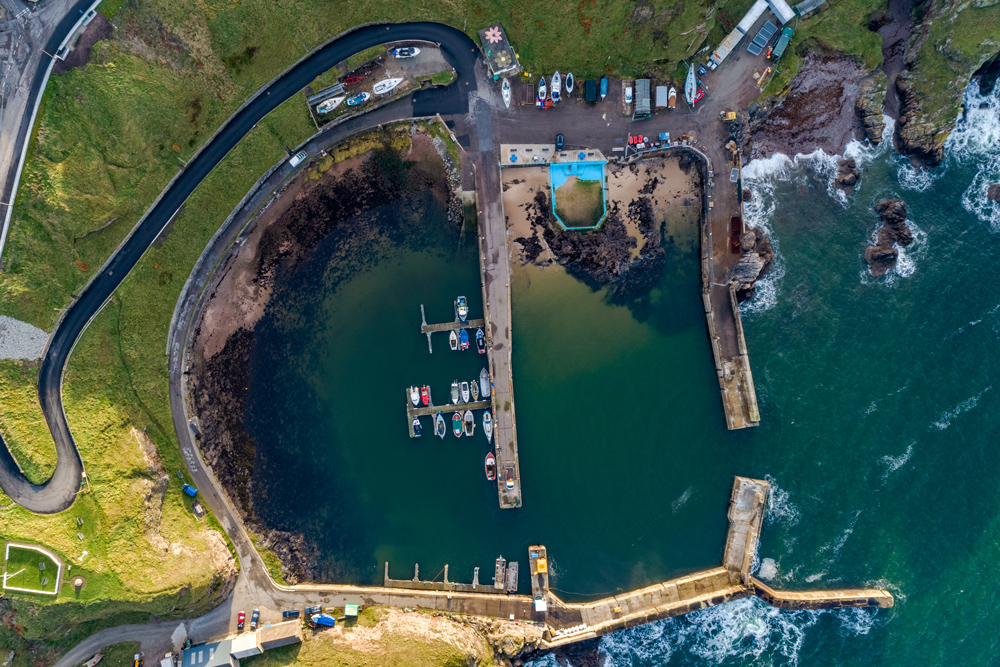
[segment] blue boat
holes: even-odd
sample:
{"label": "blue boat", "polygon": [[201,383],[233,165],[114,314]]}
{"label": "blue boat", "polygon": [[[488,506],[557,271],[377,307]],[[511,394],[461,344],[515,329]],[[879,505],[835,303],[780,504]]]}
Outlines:
{"label": "blue boat", "polygon": [[329,615],[325,614],[313,614],[311,618],[312,623],[318,626],[335,627],[336,623],[336,619]]}
{"label": "blue boat", "polygon": [[465,350],[469,348],[469,337],[467,332],[465,329],[461,329],[459,338],[460,340],[460,349]]}
{"label": "blue boat", "polygon": [[608,79],[605,77],[603,77],[600,82],[600,95],[602,100],[607,96],[608,92]]}
{"label": "blue boat", "polygon": [[479,354],[486,354],[486,349],[485,336],[482,328],[478,328],[476,334],[476,341]]}

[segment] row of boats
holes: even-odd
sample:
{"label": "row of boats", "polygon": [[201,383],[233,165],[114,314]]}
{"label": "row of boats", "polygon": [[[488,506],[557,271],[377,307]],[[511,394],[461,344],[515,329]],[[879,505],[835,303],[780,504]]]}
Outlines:
{"label": "row of boats", "polygon": [[[449,345],[451,350],[467,350],[470,346],[470,339],[466,329],[451,330],[449,337]],[[478,328],[475,334],[477,349],[479,354],[486,354],[486,349],[485,335],[482,328]]]}
{"label": "row of boats", "polygon": [[[371,93],[363,92],[350,96],[344,95],[336,96],[324,101],[316,107],[316,112],[322,114],[331,112],[343,103],[350,107],[362,105],[370,100],[373,95],[383,95],[395,89],[404,79],[400,77],[390,77],[376,82]],[[396,59],[405,59],[417,56],[421,50],[417,47],[404,47],[395,49],[390,52]],[[350,76],[342,82],[346,86],[353,85],[363,80],[364,76]]]}
{"label": "row of boats", "polygon": [[[560,73],[557,70],[551,77],[549,84],[551,86],[547,86],[545,76],[540,78],[536,100],[536,106],[539,108],[551,108],[561,100],[562,93],[563,79]],[[574,77],[572,73],[567,73],[565,81],[566,91],[567,95],[572,93],[575,85]],[[604,79],[603,87],[603,92],[606,96],[606,79]]]}
{"label": "row of boats", "polygon": [[501,556],[496,560],[494,578],[494,588],[502,590],[506,587],[507,593],[516,593],[518,586],[518,571],[519,567],[517,561],[511,561],[508,565],[505,559]]}
{"label": "row of boats", "polygon": [[[452,404],[467,403],[471,400],[478,401],[481,394],[485,399],[493,395],[493,382],[486,368],[482,368],[478,381],[466,382],[452,381],[450,397]],[[410,398],[413,407],[427,406],[431,404],[430,386],[424,385],[423,387],[411,386],[409,390]]]}

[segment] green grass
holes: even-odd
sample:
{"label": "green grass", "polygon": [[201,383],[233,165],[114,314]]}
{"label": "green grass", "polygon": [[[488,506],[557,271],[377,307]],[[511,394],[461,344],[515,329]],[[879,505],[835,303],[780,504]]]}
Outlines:
{"label": "green grass", "polygon": [[10,546],[5,549],[6,557],[4,573],[5,585],[11,587],[27,589],[41,593],[55,593],[58,580],[57,576],[59,565],[47,555],[36,550],[15,546]]}
{"label": "green grass", "polygon": [[381,45],[376,45],[355,54],[346,59],[345,64],[345,74],[359,67],[369,60],[385,52],[385,48]]}
{"label": "green grass", "polygon": [[0,360],[0,432],[28,480],[36,484],[41,484],[51,477],[55,467],[56,450],[40,407],[36,388],[39,362],[25,362],[10,360]]}
{"label": "green grass", "polygon": [[457,73],[453,70],[448,70],[432,75],[431,80],[433,84],[444,86],[449,85],[457,79]]}
{"label": "green grass", "polygon": [[[100,651],[104,657],[101,664],[110,667],[116,667],[119,665],[124,665],[128,666],[133,664],[134,655],[140,651],[140,645],[136,642],[127,642],[110,646]],[[159,663],[152,659],[147,659],[145,663],[155,666]]]}
{"label": "green grass", "polygon": [[281,563],[279,558],[271,551],[263,547],[258,536],[253,533],[248,531],[251,540],[261,557],[266,567],[271,578],[278,583],[282,585],[288,585],[281,572]]}

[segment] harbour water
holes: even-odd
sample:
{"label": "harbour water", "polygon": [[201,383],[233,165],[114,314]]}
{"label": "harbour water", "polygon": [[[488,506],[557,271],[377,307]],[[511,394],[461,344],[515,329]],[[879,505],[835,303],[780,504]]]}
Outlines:
{"label": "harbour water", "polygon": [[[331,285],[322,247],[290,277],[259,327],[247,420],[258,445],[254,494],[261,519],[276,528],[304,531],[318,543],[324,579],[376,583],[388,559],[395,577],[411,576],[414,561],[428,580],[448,562],[452,579],[469,579],[476,564],[488,570],[497,554],[524,561],[529,542],[548,545],[554,589],[569,600],[626,589],[720,562],[726,526],[725,512],[733,474],[767,478],[774,489],[758,555],[758,576],[780,588],[886,586],[897,596],[894,609],[782,613],[753,598],[610,635],[599,642],[608,665],[991,664],[996,660],[997,579],[1000,575],[1000,465],[993,428],[1000,414],[1000,355],[994,350],[1000,329],[1000,205],[985,201],[985,183],[1000,182],[1000,103],[981,111],[973,90],[967,125],[950,139],[945,165],[922,173],[888,150],[850,146],[862,169],[860,185],[848,198],[831,187],[833,160],[824,155],[753,163],[745,170],[754,195],[747,218],[770,229],[778,253],[775,270],[743,312],[762,419],[760,427],[737,433],[726,432],[698,298],[697,250],[687,241],[674,245],[660,285],[638,303],[615,307],[558,268],[521,270],[514,283],[514,369],[524,508],[502,512],[482,470],[485,438],[407,438],[401,388],[430,382],[436,401],[444,403],[451,380],[475,378],[483,359],[473,352],[451,353],[442,334],[430,356],[419,330],[419,303],[427,307],[428,322],[448,319],[454,294],[468,295],[473,317],[482,313],[474,244],[448,228],[435,201],[411,201],[393,243],[379,246],[362,269]],[[875,280],[867,271],[862,256],[879,223],[873,204],[889,196],[905,199],[916,241],[887,276]],[[399,209],[374,212],[396,221]]]}

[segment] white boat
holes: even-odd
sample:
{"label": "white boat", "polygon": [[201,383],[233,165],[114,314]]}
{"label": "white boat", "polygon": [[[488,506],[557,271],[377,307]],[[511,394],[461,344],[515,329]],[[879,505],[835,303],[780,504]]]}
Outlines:
{"label": "white boat", "polygon": [[338,96],[324,101],[316,107],[316,112],[320,114],[328,113],[337,108],[346,98],[346,96]]}
{"label": "white boat", "polygon": [[457,380],[451,384],[451,400],[453,404],[458,404],[460,399],[459,390],[459,385]]}
{"label": "white boat", "polygon": [[412,58],[418,55],[421,50],[416,47],[404,47],[391,50],[391,54],[398,59]]}
{"label": "white boat", "polygon": [[493,430],[493,425],[491,413],[488,411],[486,411],[483,416],[483,429],[488,442],[491,442]]}
{"label": "white boat", "polygon": [[456,330],[451,330],[449,337],[449,341],[450,349],[454,351],[458,350],[459,344],[459,339],[458,334]]}
{"label": "white boat", "polygon": [[694,65],[691,65],[686,78],[684,92],[686,101],[689,105],[693,105],[695,102],[695,97],[697,93],[697,79],[695,73]]}
{"label": "white boat", "polygon": [[413,407],[417,407],[420,402],[420,394],[419,389],[415,386],[410,386],[410,399]]}
{"label": "white boat", "polygon": [[543,103],[547,95],[547,90],[545,78],[541,76],[538,89],[538,101]]}
{"label": "white boat", "polygon": [[377,82],[374,86],[373,89],[374,94],[379,95],[385,94],[389,92],[399,85],[403,80],[403,78],[389,78]]}
{"label": "white boat", "polygon": [[446,424],[441,412],[438,412],[436,416],[435,423],[435,431],[439,438],[444,439],[446,432]]}
{"label": "white boat", "polygon": [[574,77],[572,73],[568,73],[566,77],[566,93],[569,94],[573,92],[575,81]]}
{"label": "white boat", "polygon": [[672,109],[676,108],[676,99],[677,95],[675,86],[671,86],[669,90],[668,97],[668,109]]}
{"label": "white boat", "polygon": [[511,96],[511,89],[509,81],[506,77],[503,80],[501,88],[502,93],[502,97],[506,108],[510,108]]}
{"label": "white boat", "polygon": [[562,81],[560,73],[556,71],[551,78],[551,97],[554,103],[560,101],[561,95],[561,83]]}
{"label": "white boat", "polygon": [[464,417],[464,434],[467,436],[474,436],[475,423],[473,414],[470,410],[466,410]]}
{"label": "white boat", "polygon": [[487,399],[490,395],[490,378],[487,369],[483,368],[479,376],[480,388],[480,392],[484,399]]}
{"label": "white boat", "polygon": [[464,381],[460,383],[460,389],[463,403],[468,403],[470,400],[470,388],[468,382]]}

